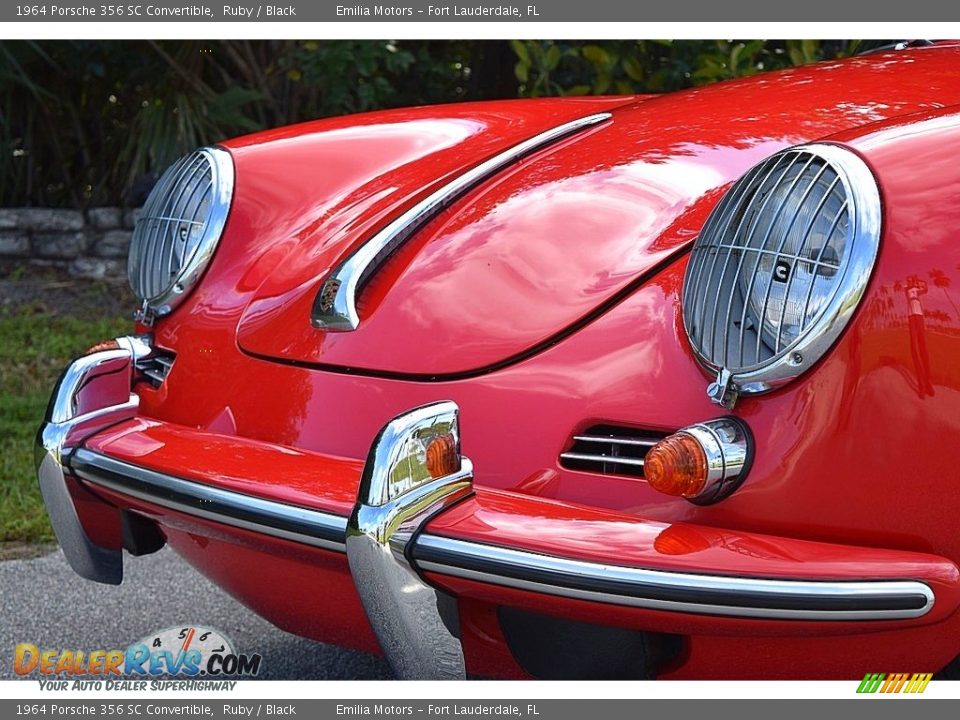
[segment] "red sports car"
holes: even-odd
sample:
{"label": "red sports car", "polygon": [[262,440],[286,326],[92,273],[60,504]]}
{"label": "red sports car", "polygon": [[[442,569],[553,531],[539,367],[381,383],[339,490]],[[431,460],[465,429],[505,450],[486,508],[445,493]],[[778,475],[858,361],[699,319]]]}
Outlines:
{"label": "red sports car", "polygon": [[63,552],[81,577],[119,584],[124,558],[169,546],[280,629],[385,656],[400,678],[858,678],[877,670],[939,671],[960,655],[960,160],[960,46],[943,43],[890,50],[666,95],[503,101],[375,112],[267,131],[197,150],[165,171],[136,225],[129,262],[130,283],[141,303],[132,335],[102,343],[65,369],[39,436],[39,480]]}

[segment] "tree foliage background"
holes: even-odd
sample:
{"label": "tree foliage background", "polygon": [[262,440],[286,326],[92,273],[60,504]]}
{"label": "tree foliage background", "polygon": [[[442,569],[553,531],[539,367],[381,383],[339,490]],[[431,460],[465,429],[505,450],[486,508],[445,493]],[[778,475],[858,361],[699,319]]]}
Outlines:
{"label": "tree foliage background", "polygon": [[728,40],[706,41],[334,41],[288,40],[266,41],[83,41],[0,41],[0,206],[85,207],[95,205],[139,205],[162,168],[194,147],[252,131],[326,116],[409,105],[516,97],[664,92],[814,61],[847,56],[862,49],[858,41],[810,41]]}

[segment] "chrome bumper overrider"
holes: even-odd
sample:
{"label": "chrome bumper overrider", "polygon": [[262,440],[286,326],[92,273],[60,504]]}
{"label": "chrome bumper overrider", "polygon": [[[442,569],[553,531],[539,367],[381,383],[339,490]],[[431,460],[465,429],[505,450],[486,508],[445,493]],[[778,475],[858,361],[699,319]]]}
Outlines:
{"label": "chrome bumper overrider", "polygon": [[102,547],[91,541],[80,522],[66,483],[64,465],[73,449],[80,446],[84,439],[110,425],[135,416],[139,405],[139,397],[131,392],[133,361],[150,353],[150,347],[140,338],[129,337],[117,339],[117,348],[89,354],[77,359],[65,369],[55,388],[38,434],[35,455],[40,489],[58,541],[72,568],[82,577],[104,583],[119,584],[122,580],[122,556],[120,550]]}
{"label": "chrome bumper overrider", "polygon": [[[106,427],[136,415],[138,397],[129,392],[133,362],[150,352],[143,339],[123,338],[118,349],[89,354],[70,365],[59,382],[38,437],[38,477],[55,533],[71,566],[84,578],[118,584],[123,576],[120,550],[100,547],[85,533],[66,485],[67,472],[91,484],[179,512],[345,554],[366,613],[395,672],[402,678],[465,678],[455,599],[426,583],[420,573],[431,572],[550,595],[632,607],[730,617],[830,621],[911,619],[923,616],[934,606],[934,593],[926,583],[914,580],[803,580],[737,577],[647,569],[578,560],[433,535],[421,530],[430,517],[472,494],[472,465],[459,454],[458,408],[450,401],[411,410],[388,423],[374,441],[362,475],[356,506],[350,518],[238,493],[143,468],[82,447],[84,439]],[[408,456],[411,441],[421,432],[440,426],[455,437],[460,470],[435,479],[428,476],[395,487],[395,473],[388,472]],[[87,407],[92,389],[103,402],[99,408]]]}

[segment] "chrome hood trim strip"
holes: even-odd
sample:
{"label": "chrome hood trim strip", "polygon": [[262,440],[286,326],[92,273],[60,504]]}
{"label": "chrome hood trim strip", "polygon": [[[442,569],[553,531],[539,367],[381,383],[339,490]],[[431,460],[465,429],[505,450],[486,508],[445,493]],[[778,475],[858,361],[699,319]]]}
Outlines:
{"label": "chrome hood trim strip", "polygon": [[418,230],[473,187],[526,156],[577,132],[612,118],[611,113],[605,112],[592,115],[563,124],[532,137],[483,162],[433,193],[396,218],[357,249],[336,267],[323,284],[314,302],[311,320],[314,327],[328,331],[353,331],[359,326],[356,297],[363,285],[389,256]]}

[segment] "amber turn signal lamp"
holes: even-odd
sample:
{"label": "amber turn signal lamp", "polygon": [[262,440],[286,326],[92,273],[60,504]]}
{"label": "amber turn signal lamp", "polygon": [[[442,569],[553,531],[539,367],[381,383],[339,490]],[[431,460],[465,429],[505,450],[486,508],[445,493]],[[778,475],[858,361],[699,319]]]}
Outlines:
{"label": "amber turn signal lamp", "polygon": [[104,341],[90,347],[83,355],[87,355],[108,350],[114,350],[119,349],[119,343],[115,340],[107,340],[109,341]]}
{"label": "amber turn signal lamp", "polygon": [[708,469],[706,456],[703,449],[694,437],[681,432],[664,438],[648,451],[644,460],[644,476],[651,487],[670,496],[696,497],[703,489],[707,480]]}
{"label": "amber turn signal lamp", "polygon": [[684,428],[660,441],[649,450],[644,459],[644,477],[651,487],[665,494],[682,497],[699,504],[715,502],[727,496],[739,486],[747,474],[753,454],[751,434],[746,424],[738,418],[731,416],[700,423]]}
{"label": "amber turn signal lamp", "polygon": [[432,478],[440,478],[456,473],[460,468],[459,454],[457,450],[455,437],[450,433],[445,433],[432,438],[426,448],[426,458],[427,468]]}

